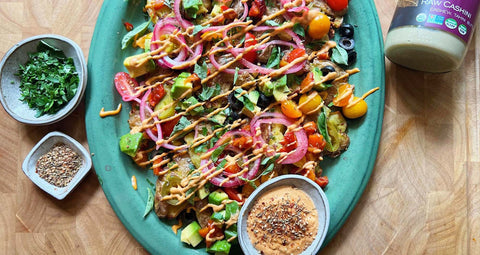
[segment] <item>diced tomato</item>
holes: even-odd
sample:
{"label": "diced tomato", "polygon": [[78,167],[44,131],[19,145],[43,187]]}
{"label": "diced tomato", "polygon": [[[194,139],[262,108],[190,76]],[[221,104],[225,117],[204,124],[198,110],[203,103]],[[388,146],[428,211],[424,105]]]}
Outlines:
{"label": "diced tomato", "polygon": [[204,238],[206,237],[209,231],[209,230],[208,226],[203,228],[199,230],[198,231],[198,232],[200,235],[201,236]]}
{"label": "diced tomato", "polygon": [[128,22],[124,22],[124,25],[127,31],[129,31],[133,30],[133,25],[132,24]]}
{"label": "diced tomato", "polygon": [[318,177],[315,181],[319,186],[323,188],[326,187],[329,182],[328,177],[326,176],[320,176],[322,177]]}
{"label": "diced tomato", "polygon": [[307,134],[307,135],[311,135],[317,132],[317,126],[315,122],[311,121],[306,123],[303,126],[304,129]]}
{"label": "diced tomato", "polygon": [[201,85],[201,80],[199,76],[195,73],[192,73],[190,76],[185,79],[184,84],[191,83],[192,83],[193,88],[199,88]]}
{"label": "diced tomato", "polygon": [[[314,79],[314,77],[313,72],[309,72],[302,82],[301,81],[300,88],[302,92],[303,93],[306,88],[309,87],[313,87]],[[307,92],[306,90],[305,92]]]}
{"label": "diced tomato", "polygon": [[[153,170],[154,175],[157,175],[158,176],[162,170],[162,168],[160,167],[154,167]],[[154,160],[153,164],[156,165],[154,164],[159,164],[162,160],[161,158],[158,158]]]}
{"label": "diced tomato", "polygon": [[280,63],[280,67],[286,66],[288,64],[292,62],[296,59],[305,55],[306,53],[304,49],[298,48],[296,48],[286,55],[284,57]]}
{"label": "diced tomato", "polygon": [[163,137],[169,137],[173,130],[175,126],[178,122],[180,120],[181,116],[178,116],[178,117],[166,122],[162,123],[161,125],[162,129],[162,133]]}
{"label": "diced tomato", "polygon": [[315,170],[313,169],[308,169],[304,175],[306,177],[313,181],[317,180],[316,179]]}
{"label": "diced tomato", "polygon": [[308,136],[308,141],[309,147],[312,147],[318,149],[323,150],[326,144],[326,142],[322,135],[317,133],[309,135]]}
{"label": "diced tomato", "polygon": [[295,134],[292,132],[286,132],[284,135],[284,139],[281,143],[283,146],[281,150],[281,152],[289,152],[297,148],[297,140]]}
{"label": "diced tomato", "polygon": [[152,90],[148,98],[149,104],[153,107],[155,107],[158,103],[165,95],[166,93],[164,89],[163,85],[156,85]]}
{"label": "diced tomato", "polygon": [[[215,224],[215,222],[211,219],[209,219],[207,225],[207,230],[208,230],[204,237],[206,237],[211,230],[214,229],[213,233],[211,233],[209,237],[218,237],[223,235],[223,232],[221,228]],[[211,241],[206,240],[206,246],[209,247],[214,243]],[[202,230],[202,233],[204,233],[204,230],[200,229]],[[199,234],[201,234],[200,232],[199,230]]]}
{"label": "diced tomato", "polygon": [[233,146],[242,150],[248,149],[252,147],[253,145],[253,140],[251,137],[247,137],[243,136],[242,137],[234,138],[232,141],[232,146]]}
{"label": "diced tomato", "polygon": [[237,172],[241,171],[240,165],[239,167],[238,164],[234,163],[236,164],[230,164],[225,167],[224,171],[230,173],[234,174],[235,173],[239,173]]}
{"label": "diced tomato", "polygon": [[248,15],[250,17],[259,17],[263,16],[266,10],[266,5],[264,0],[253,0],[250,7]]}
{"label": "diced tomato", "polygon": [[[245,36],[245,40],[244,45],[245,48],[253,46],[257,44],[257,41],[255,36],[251,33],[247,32]],[[257,53],[255,50],[251,50],[244,53],[243,58],[248,61],[253,63],[254,62],[256,61],[257,57]]]}
{"label": "diced tomato", "polygon": [[328,52],[324,52],[322,53],[317,55],[317,58],[320,60],[325,60],[330,59],[329,52],[327,51]]}
{"label": "diced tomato", "polygon": [[239,196],[239,192],[233,188],[223,188],[223,189],[228,196],[231,200],[234,200],[238,202],[243,202],[243,199]]}
{"label": "diced tomato", "polygon": [[132,97],[136,92],[138,85],[137,81],[133,78],[127,73],[123,72],[120,72],[115,75],[114,79],[114,83],[118,93],[123,97]]}

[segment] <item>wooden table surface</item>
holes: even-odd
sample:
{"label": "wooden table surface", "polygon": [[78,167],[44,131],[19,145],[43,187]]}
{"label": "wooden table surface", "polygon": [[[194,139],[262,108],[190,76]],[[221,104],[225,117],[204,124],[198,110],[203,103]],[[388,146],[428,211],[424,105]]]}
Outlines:
{"label": "wooden table surface", "polygon": [[[375,167],[369,183],[361,199],[349,218],[333,240],[322,253],[327,254],[480,254],[480,70],[480,37],[477,33],[470,45],[464,64],[459,70],[445,74],[429,74],[408,70],[386,61],[385,112],[381,142]],[[60,123],[43,127],[34,127],[21,124],[14,120],[1,108],[0,113],[0,199],[3,205],[0,211],[0,254],[145,254],[146,252],[125,229],[109,205],[93,170],[75,191],[62,201],[58,201],[38,188],[22,173],[21,166],[24,158],[35,144],[48,132],[57,130],[72,136],[87,146],[84,117],[86,107],[82,104],[74,113]],[[88,57],[90,42],[102,1],[92,0],[0,0],[0,57],[18,41],[37,34],[52,33],[63,35],[77,42]],[[395,0],[375,0],[383,32],[385,37],[395,6]]]}

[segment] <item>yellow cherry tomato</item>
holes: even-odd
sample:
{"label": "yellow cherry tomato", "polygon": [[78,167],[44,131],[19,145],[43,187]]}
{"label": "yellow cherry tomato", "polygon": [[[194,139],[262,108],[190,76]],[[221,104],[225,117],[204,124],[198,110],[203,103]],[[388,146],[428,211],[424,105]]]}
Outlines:
{"label": "yellow cherry tomato", "polygon": [[322,39],[329,32],[331,23],[329,17],[326,15],[322,13],[318,13],[310,22],[308,28],[308,33],[311,38],[316,39]]}
{"label": "yellow cherry tomato", "polygon": [[314,93],[304,94],[302,95],[299,100],[299,106],[298,108],[305,114],[310,114],[315,112],[319,109],[319,105],[321,105],[323,101],[321,97],[317,92],[312,92]]}
{"label": "yellow cherry tomato", "polygon": [[[341,108],[343,109],[342,110],[343,114],[346,118],[353,119],[361,117],[365,115],[367,111],[368,107],[367,103],[362,99],[350,107],[345,106]],[[356,101],[358,98],[359,97],[354,97],[352,101]]]}
{"label": "yellow cherry tomato", "polygon": [[302,116],[302,112],[298,109],[298,107],[295,102],[294,102],[291,100],[283,100],[281,104],[281,109],[284,115],[290,118],[299,118]]}

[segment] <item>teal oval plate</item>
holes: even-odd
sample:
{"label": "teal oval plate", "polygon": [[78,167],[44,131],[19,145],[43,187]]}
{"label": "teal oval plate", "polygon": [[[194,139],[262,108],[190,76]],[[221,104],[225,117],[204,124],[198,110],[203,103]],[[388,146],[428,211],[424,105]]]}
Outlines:
{"label": "teal oval plate", "polygon": [[[135,53],[133,49],[121,50],[121,39],[126,32],[122,21],[127,21],[137,26],[145,20],[142,10],[144,1],[134,0],[129,1],[105,0],[99,15],[90,48],[88,63],[88,84],[86,94],[86,126],[88,142],[96,174],[107,198],[122,223],[146,250],[153,254],[204,254],[206,250],[202,247],[193,249],[181,243],[179,234],[175,235],[170,228],[173,222],[161,220],[153,213],[143,217],[148,195],[147,187],[154,190],[152,185],[156,180],[151,171],[137,167],[129,157],[120,152],[118,144],[119,138],[130,130],[127,121],[130,108],[127,103],[123,103],[123,109],[119,115],[102,118],[98,116],[102,106],[106,109],[116,109],[121,100],[114,87],[113,80],[115,73],[125,70],[123,63],[124,58]],[[330,182],[325,191],[329,201],[331,212],[331,220],[325,244],[331,240],[350,214],[361,195],[369,179],[375,163],[381,132],[384,103],[384,85],[385,75],[382,34],[373,0],[357,0],[350,2],[350,9],[345,21],[356,25],[355,36],[358,59],[355,65],[360,68],[361,72],[351,77],[350,82],[355,85],[356,93],[360,95],[375,87],[380,87],[380,91],[375,92],[366,99],[369,109],[366,116],[358,120],[349,121],[349,133],[351,144],[348,150],[336,159],[326,159],[322,164],[325,173],[329,178]],[[137,177],[138,191],[133,189],[130,182],[132,174]],[[238,244],[232,253],[240,253]]]}

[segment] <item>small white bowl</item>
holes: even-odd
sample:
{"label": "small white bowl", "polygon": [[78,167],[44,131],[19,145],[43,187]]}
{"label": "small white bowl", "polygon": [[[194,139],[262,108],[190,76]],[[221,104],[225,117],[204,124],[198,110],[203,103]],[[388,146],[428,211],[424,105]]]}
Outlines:
{"label": "small white bowl", "polygon": [[318,227],[317,234],[313,242],[305,251],[300,254],[304,255],[317,254],[321,247],[326,236],[328,230],[330,219],[330,211],[327,197],[323,191],[316,183],[305,177],[300,175],[289,174],[273,178],[259,186],[247,199],[240,212],[237,226],[239,243],[244,253],[249,255],[252,254],[260,254],[258,250],[256,250],[251,241],[247,232],[247,218],[253,206],[259,197],[270,190],[277,187],[284,186],[288,186],[293,187],[305,192],[313,201],[317,211],[318,217]]}
{"label": "small white bowl", "polygon": [[[14,45],[5,55],[0,63],[0,100],[4,108],[9,115],[21,123],[32,125],[46,125],[54,123],[61,120],[70,114],[80,103],[86,88],[87,82],[87,69],[85,59],[82,50],[74,41],[62,36],[49,34],[45,34],[28,38]],[[76,70],[79,76],[79,82],[75,96],[61,109],[53,115],[45,114],[39,117],[35,117],[37,111],[32,109],[25,103],[19,100],[21,94],[20,89],[20,78],[15,75],[19,69],[19,64],[24,65],[29,59],[29,53],[37,52],[37,47],[41,40],[43,40],[53,46],[62,50],[66,56],[73,59]]]}
{"label": "small white bowl", "polygon": [[[74,189],[90,170],[92,165],[91,159],[88,151],[78,142],[76,140],[65,134],[60,132],[55,131],[49,133],[45,136],[37,143],[26,157],[22,165],[23,172],[40,188],[51,195],[60,200],[64,198]],[[62,143],[68,146],[78,154],[79,154],[82,159],[82,165],[81,167],[71,181],[64,187],[58,187],[49,183],[38,175],[36,172],[36,164],[39,158],[50,150],[56,143]]]}

